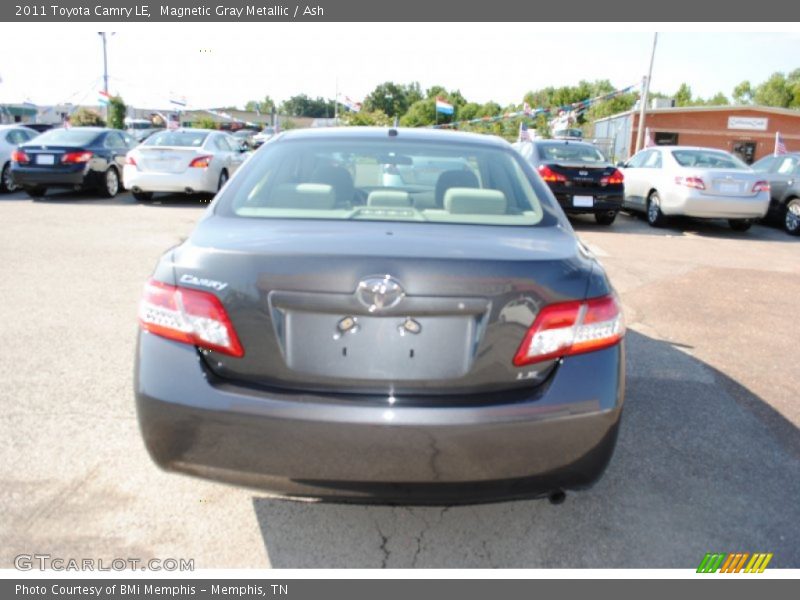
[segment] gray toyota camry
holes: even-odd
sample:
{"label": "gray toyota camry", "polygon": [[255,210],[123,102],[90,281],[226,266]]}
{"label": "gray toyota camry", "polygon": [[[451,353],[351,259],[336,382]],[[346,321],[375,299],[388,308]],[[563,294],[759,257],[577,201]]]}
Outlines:
{"label": "gray toyota camry", "polygon": [[506,141],[488,136],[430,130],[367,128],[334,128],[283,133],[269,141],[243,166],[216,197],[186,242],[165,252],[145,286],[140,306],[135,391],[142,436],[153,461],[165,469],[268,490],[285,496],[347,501],[428,504],[477,502],[543,496],[560,501],[566,490],[589,487],[602,475],[614,449],[624,396],[624,326],[620,304],[600,264],[577,238],[547,186]]}

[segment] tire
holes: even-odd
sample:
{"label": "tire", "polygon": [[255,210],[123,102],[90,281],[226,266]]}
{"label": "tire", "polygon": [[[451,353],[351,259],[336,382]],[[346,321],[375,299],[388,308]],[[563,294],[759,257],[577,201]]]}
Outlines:
{"label": "tire", "polygon": [[0,173],[0,192],[5,193],[10,193],[19,189],[19,186],[14,183],[11,171],[11,163],[9,162],[4,164]]}
{"label": "tire", "polygon": [[663,213],[660,208],[660,197],[657,191],[654,191],[648,196],[646,217],[649,225],[657,228],[662,227],[666,224],[667,220],[666,216]]}
{"label": "tire", "polygon": [[148,202],[152,200],[153,196],[153,192],[132,191],[132,195],[135,200],[139,202]]}
{"label": "tire", "polygon": [[46,194],[47,188],[43,186],[23,186],[24,191],[33,199],[37,199],[42,197]]}
{"label": "tire", "polygon": [[219,192],[228,180],[228,175],[227,171],[223,170],[220,175],[218,183],[217,192]]}
{"label": "tire", "polygon": [[729,219],[728,221],[730,226],[732,230],[739,232],[744,232],[750,229],[752,225],[752,221],[748,219]]}
{"label": "tire", "polygon": [[599,225],[610,226],[615,220],[618,212],[612,211],[608,212],[600,213],[595,213],[594,217],[596,221]]}
{"label": "tire", "polygon": [[108,198],[112,198],[116,196],[120,189],[121,185],[118,172],[114,167],[110,167],[105,173],[103,180],[103,182],[100,187],[100,193],[102,197]]}
{"label": "tire", "polygon": [[800,234],[800,198],[793,198],[787,202],[784,211],[783,227],[788,234],[796,236]]}

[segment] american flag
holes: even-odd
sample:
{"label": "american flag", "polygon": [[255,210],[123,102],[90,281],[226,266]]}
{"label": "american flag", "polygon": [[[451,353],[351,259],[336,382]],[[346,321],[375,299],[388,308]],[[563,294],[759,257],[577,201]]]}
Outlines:
{"label": "american flag", "polygon": [[531,141],[531,139],[528,128],[527,123],[523,122],[520,125],[518,137],[518,141]]}
{"label": "american flag", "polygon": [[774,153],[776,155],[782,155],[787,153],[786,146],[780,132],[776,132],[775,144]]}

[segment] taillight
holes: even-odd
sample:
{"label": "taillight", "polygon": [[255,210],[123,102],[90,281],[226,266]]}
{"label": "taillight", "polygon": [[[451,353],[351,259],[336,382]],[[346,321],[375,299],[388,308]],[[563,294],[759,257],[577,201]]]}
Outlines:
{"label": "taillight", "polygon": [[615,345],[623,338],[625,331],[624,321],[621,309],[615,296],[611,295],[582,301],[575,301],[549,305],[542,308],[528,331],[513,360],[515,367],[560,357],[595,351]]}
{"label": "taillight", "polygon": [[566,178],[564,175],[554,172],[549,166],[545,165],[541,165],[538,167],[538,171],[543,180],[548,183],[562,182],[566,182]]}
{"label": "taillight", "polygon": [[128,165],[137,166],[137,164],[135,160],[132,156],[128,155],[127,155],[125,160],[125,164]]}
{"label": "taillight", "polygon": [[139,320],[143,329],[159,336],[237,357],[244,357],[244,352],[234,328],[224,308],[218,298],[211,293],[168,285],[151,279],[145,286],[139,309]]}
{"label": "taillight", "polygon": [[61,162],[65,164],[70,164],[85,163],[89,161],[93,157],[93,153],[88,151],[79,151],[75,152],[69,152],[64,154],[61,159]]}
{"label": "taillight", "polygon": [[703,181],[700,177],[688,176],[690,177],[685,177],[675,176],[675,183],[687,187],[702,190],[706,190],[705,185]]}
{"label": "taillight", "polygon": [[611,185],[619,185],[623,183],[624,179],[622,172],[616,169],[612,173],[602,178],[600,182],[602,186]]}
{"label": "taillight", "polygon": [[189,167],[198,168],[207,168],[210,164],[213,157],[211,156],[201,156],[194,159],[190,162]]}
{"label": "taillight", "polygon": [[11,153],[11,160],[19,164],[26,164],[30,162],[30,158],[24,151],[20,150],[16,150]]}
{"label": "taillight", "polygon": [[764,191],[769,192],[770,190],[770,185],[768,181],[761,180],[756,182],[753,186],[752,191],[755,193]]}

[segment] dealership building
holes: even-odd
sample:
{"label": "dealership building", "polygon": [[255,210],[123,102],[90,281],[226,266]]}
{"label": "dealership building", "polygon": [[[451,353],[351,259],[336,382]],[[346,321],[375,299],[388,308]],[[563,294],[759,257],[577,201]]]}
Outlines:
{"label": "dealership building", "polygon": [[[712,107],[708,106],[674,107],[669,106],[647,109],[645,119],[645,131],[649,130],[652,141],[657,145],[681,145],[717,148],[737,154],[747,163],[751,163],[774,151],[776,132],[780,132],[788,151],[800,151],[800,110],[757,106],[734,106]],[[633,110],[594,121],[593,135],[598,141],[602,141],[614,160],[624,160],[630,157],[635,151],[639,120],[639,110]]]}

